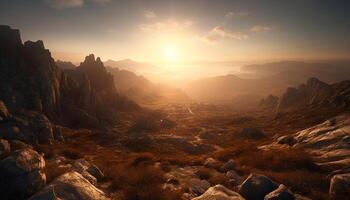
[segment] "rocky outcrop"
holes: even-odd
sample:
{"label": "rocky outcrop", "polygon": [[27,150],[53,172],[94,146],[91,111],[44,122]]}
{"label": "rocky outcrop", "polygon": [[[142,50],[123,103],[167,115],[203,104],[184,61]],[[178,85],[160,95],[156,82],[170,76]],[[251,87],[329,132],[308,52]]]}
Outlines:
{"label": "rocky outcrop", "polygon": [[60,176],[52,182],[41,191],[30,198],[30,200],[56,199],[65,200],[105,200],[109,199],[104,192],[98,189],[79,173],[75,171],[72,171],[67,173]]}
{"label": "rocky outcrop", "polygon": [[278,111],[298,110],[306,108],[317,108],[321,107],[338,108],[350,108],[350,81],[345,81],[331,85],[323,82],[315,78],[310,78],[306,84],[301,85],[297,88],[288,88],[286,92],[281,96],[278,106]]}
{"label": "rocky outcrop", "polygon": [[267,194],[268,194],[278,188],[278,185],[267,177],[263,175],[261,175],[251,174],[239,187],[239,194],[240,194],[247,200],[263,200]]}
{"label": "rocky outcrop", "polygon": [[319,165],[328,166],[335,170],[338,169],[342,169],[342,168],[350,165],[350,120],[350,114],[344,114],[330,119],[322,123],[304,130],[298,132],[294,134],[277,138],[275,142],[261,148],[301,148],[311,153]]}
{"label": "rocky outcrop", "polygon": [[39,155],[36,151],[27,148],[27,149],[18,150],[13,152],[9,156],[4,159],[0,161],[0,193],[2,194],[2,198],[7,199],[22,199],[31,195],[39,190],[45,186],[46,182],[46,177],[43,171],[45,166],[45,162],[42,155]]}
{"label": "rocky outcrop", "polygon": [[217,186],[210,187],[205,193],[198,197],[191,199],[194,200],[244,200],[244,198],[237,193],[232,191],[221,185],[215,185]]}
{"label": "rocky outcrop", "polygon": [[84,73],[87,75],[91,83],[91,86],[98,92],[115,93],[116,89],[113,81],[113,77],[106,69],[100,58],[98,56],[95,60],[95,56],[92,54],[88,55],[90,56],[86,56],[85,60],[80,65],[77,69],[77,71]]}
{"label": "rocky outcrop", "polygon": [[347,199],[349,197],[350,193],[350,173],[346,173],[348,174],[340,174],[334,175],[331,179],[329,193],[332,198],[332,199],[339,200]]}

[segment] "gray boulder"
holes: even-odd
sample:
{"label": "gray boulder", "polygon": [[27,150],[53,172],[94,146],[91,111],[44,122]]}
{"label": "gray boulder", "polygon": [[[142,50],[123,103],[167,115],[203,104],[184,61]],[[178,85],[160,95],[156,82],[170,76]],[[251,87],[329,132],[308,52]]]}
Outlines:
{"label": "gray boulder", "polygon": [[22,149],[11,153],[8,157],[0,161],[0,192],[4,198],[11,198],[15,197],[19,199],[28,197],[39,190],[45,186],[46,182],[46,177],[43,171],[45,164],[44,158],[35,151],[31,149]]}
{"label": "gray boulder", "polygon": [[294,195],[287,187],[282,184],[280,184],[278,188],[275,190],[271,192],[265,196],[264,200],[295,200],[295,196]]}
{"label": "gray boulder", "polygon": [[263,175],[254,174],[250,174],[248,178],[239,186],[239,192],[245,199],[250,200],[263,200],[266,195],[271,192],[277,189],[278,185],[272,181],[272,180],[267,177]]}
{"label": "gray boulder", "polygon": [[333,199],[347,199],[350,195],[350,173],[345,173],[347,174],[340,174],[334,175],[331,179],[330,185],[329,194],[332,198]]}
{"label": "gray boulder", "polygon": [[244,198],[239,194],[230,190],[225,187],[221,185],[215,185],[217,186],[210,187],[205,193],[198,197],[191,199],[194,200],[244,200]]}
{"label": "gray boulder", "polygon": [[104,192],[97,188],[86,179],[82,175],[75,171],[72,171],[62,175],[56,179],[41,191],[30,198],[29,200],[46,200],[46,196],[48,199],[71,200],[107,200],[109,199]]}

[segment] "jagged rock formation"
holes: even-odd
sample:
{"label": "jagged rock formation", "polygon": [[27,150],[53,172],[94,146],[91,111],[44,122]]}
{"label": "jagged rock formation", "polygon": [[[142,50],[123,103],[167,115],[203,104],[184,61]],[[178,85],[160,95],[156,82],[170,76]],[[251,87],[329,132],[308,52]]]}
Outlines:
{"label": "jagged rock formation", "polygon": [[282,94],[280,98],[271,95],[261,100],[259,106],[264,109],[274,110],[278,112],[294,111],[298,110],[307,109],[312,109],[327,108],[331,109],[335,108],[340,109],[350,109],[350,81],[343,81],[338,83],[332,84],[328,84],[319,80],[316,78],[310,78],[305,85],[303,84],[296,88],[290,87]]}
{"label": "jagged rock formation", "polygon": [[12,29],[8,26],[0,26],[0,98],[15,115],[23,109],[35,111],[44,114],[51,120],[73,126],[87,126],[96,127],[100,126],[103,121],[111,120],[114,112],[119,109],[138,109],[137,105],[128,99],[117,94],[113,82],[113,77],[107,73],[100,59],[95,60],[93,55],[87,56],[86,60],[73,72],[64,72],[57,67],[53,59],[49,50],[45,49],[43,42],[41,41],[34,42],[28,41],[22,44],[19,31]]}
{"label": "jagged rock formation", "polygon": [[66,61],[56,60],[56,65],[62,70],[72,70],[76,69],[77,66],[75,65],[71,62]]}
{"label": "jagged rock formation", "polygon": [[113,76],[109,73],[107,71],[104,65],[99,57],[96,58],[96,60],[95,60],[95,56],[92,54],[88,55],[90,56],[86,56],[85,60],[80,65],[77,69],[77,71],[84,73],[87,75],[91,83],[91,86],[98,92],[113,93],[117,92],[116,91],[113,80]]}
{"label": "jagged rock formation", "polygon": [[278,110],[293,110],[307,108],[324,107],[350,108],[350,81],[345,81],[338,83],[330,85],[319,80],[315,78],[310,78],[306,84],[301,85],[297,88],[288,88],[286,92],[282,96],[278,106]]}

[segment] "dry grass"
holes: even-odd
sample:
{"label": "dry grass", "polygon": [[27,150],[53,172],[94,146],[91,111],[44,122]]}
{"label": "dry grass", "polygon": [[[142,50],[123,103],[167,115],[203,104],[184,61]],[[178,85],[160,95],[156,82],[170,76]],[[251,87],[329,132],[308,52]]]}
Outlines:
{"label": "dry grass", "polygon": [[162,186],[165,182],[164,176],[164,172],[159,168],[154,166],[154,157],[150,154],[141,154],[140,156],[136,156],[132,159],[125,163],[108,167],[108,170],[105,165],[104,170],[106,175],[112,182],[110,189],[113,191],[122,191],[125,200],[176,200],[181,198],[181,194],[163,189]]}

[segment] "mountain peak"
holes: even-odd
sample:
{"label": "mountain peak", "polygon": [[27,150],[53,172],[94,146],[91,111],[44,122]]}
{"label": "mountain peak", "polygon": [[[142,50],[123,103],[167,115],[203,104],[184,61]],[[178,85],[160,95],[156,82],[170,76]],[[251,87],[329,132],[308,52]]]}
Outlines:
{"label": "mountain peak", "polygon": [[16,29],[12,29],[10,26],[4,25],[0,25],[0,45],[2,48],[0,49],[1,53],[2,51],[6,51],[6,53],[15,51],[21,47],[22,45],[22,41],[20,35],[20,31]]}

